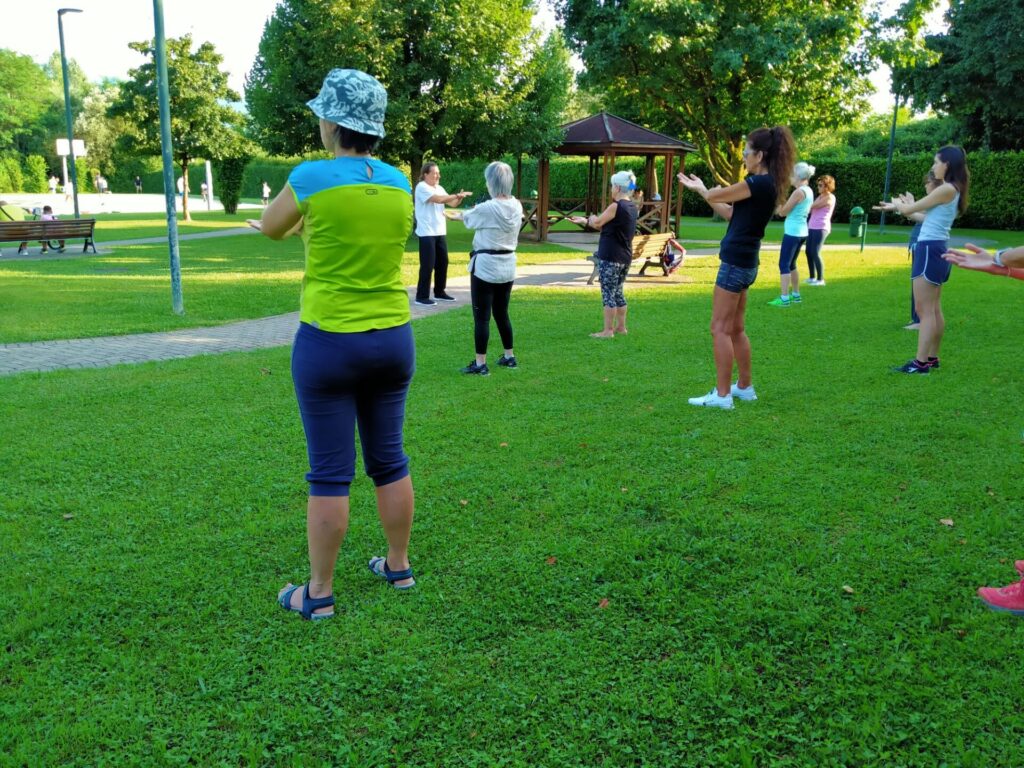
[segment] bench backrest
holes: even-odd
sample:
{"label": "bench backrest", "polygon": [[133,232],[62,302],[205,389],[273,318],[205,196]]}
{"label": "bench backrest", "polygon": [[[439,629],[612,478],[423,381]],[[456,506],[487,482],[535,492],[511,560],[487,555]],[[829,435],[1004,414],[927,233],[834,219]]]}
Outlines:
{"label": "bench backrest", "polygon": [[669,241],[675,238],[674,233],[662,233],[646,235],[638,235],[634,236],[633,247],[633,259],[648,258],[652,259],[662,253]]}
{"label": "bench backrest", "polygon": [[95,219],[70,219],[46,221],[39,220],[13,221],[0,221],[0,238],[8,240],[60,239],[82,237],[92,238],[96,221]]}

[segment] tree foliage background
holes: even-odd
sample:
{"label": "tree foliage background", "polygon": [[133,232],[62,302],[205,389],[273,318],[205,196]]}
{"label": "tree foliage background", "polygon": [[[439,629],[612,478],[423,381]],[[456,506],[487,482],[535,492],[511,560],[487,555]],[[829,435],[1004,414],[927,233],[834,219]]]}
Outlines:
{"label": "tree foliage background", "polygon": [[955,118],[962,128],[963,142],[969,149],[1024,150],[1024,6],[1024,0],[952,0],[946,16],[949,26],[948,33],[929,36],[925,39],[925,49],[932,55],[900,71],[909,84],[914,105],[920,109],[930,106]]}
{"label": "tree foliage background", "polygon": [[752,129],[764,125],[787,124],[797,130],[810,126],[839,126],[865,111],[869,85],[865,77],[873,65],[863,40],[870,22],[863,0],[839,0],[809,3],[804,0],[679,0],[560,0],[557,7],[571,48],[579,54],[586,67],[581,84],[602,90],[609,110],[650,127],[695,142],[718,183],[732,183],[741,176],[744,136]]}
{"label": "tree foliage background", "polygon": [[[245,141],[240,131],[245,118],[226,103],[239,101],[240,96],[228,87],[228,75],[221,70],[222,58],[211,43],[204,42],[194,50],[191,35],[166,40],[167,63],[173,154],[186,181],[190,162],[197,157],[215,159],[244,153]],[[148,60],[138,68],[130,70],[128,80],[121,84],[120,92],[109,108],[108,116],[123,119],[122,143],[130,150],[142,154],[157,155],[161,154],[161,143],[154,42],[131,42],[128,46],[146,56]],[[182,207],[185,218],[189,218],[187,185]]]}
{"label": "tree foliage background", "polygon": [[283,0],[265,27],[257,58],[247,80],[245,91],[253,137],[271,153],[297,154],[321,149],[316,120],[304,103],[317,95],[325,75],[332,68],[359,68],[377,77],[388,91],[387,136],[381,146],[381,155],[409,164],[415,178],[424,159],[499,155],[505,152],[544,152],[561,138],[556,131],[571,89],[572,73],[562,37],[555,35],[542,43],[531,25],[533,0],[452,0],[443,4],[428,0],[367,0],[358,3],[335,0]]}

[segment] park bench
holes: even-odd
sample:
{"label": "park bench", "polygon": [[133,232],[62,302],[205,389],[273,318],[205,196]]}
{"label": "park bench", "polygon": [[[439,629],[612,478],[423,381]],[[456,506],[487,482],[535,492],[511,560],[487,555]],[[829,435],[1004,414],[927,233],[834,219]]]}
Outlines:
{"label": "park bench", "polygon": [[50,248],[57,248],[58,241],[84,238],[83,253],[87,253],[90,248],[96,253],[93,237],[96,219],[49,220],[0,221],[0,243],[13,242],[17,243],[39,241],[50,243]]}
{"label": "park bench", "polygon": [[[671,244],[675,247],[683,250],[681,246],[676,242],[674,233],[645,234],[638,234],[634,235],[632,257],[633,261],[644,259],[638,274],[644,276],[647,266],[657,266],[662,269],[663,275],[667,276],[669,272],[662,261],[662,256],[667,245]],[[594,262],[593,272],[587,282],[588,286],[592,284],[598,275],[598,262],[596,255],[590,257]]]}

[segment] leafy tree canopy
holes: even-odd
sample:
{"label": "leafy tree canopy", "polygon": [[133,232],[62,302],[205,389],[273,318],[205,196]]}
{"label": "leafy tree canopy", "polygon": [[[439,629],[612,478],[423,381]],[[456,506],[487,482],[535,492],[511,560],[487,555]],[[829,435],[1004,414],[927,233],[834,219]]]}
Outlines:
{"label": "leafy tree canopy", "polygon": [[[239,95],[228,87],[228,74],[220,69],[222,58],[211,43],[205,41],[194,50],[191,35],[166,40],[167,67],[173,153],[187,184],[189,163],[196,158],[218,159],[241,151],[244,140],[239,131],[244,118],[227,103],[239,101]],[[161,143],[154,42],[130,42],[129,47],[145,55],[148,61],[129,72],[129,79],[120,85],[120,92],[107,112],[110,117],[123,119],[124,133],[123,140],[130,150],[143,154],[161,154]],[[185,217],[190,219],[187,193],[182,204]]]}
{"label": "leafy tree canopy", "polygon": [[6,49],[0,49],[0,151],[8,149],[19,149],[16,139],[27,132],[29,127],[39,119],[52,99],[51,88],[43,69],[29,57]]}
{"label": "leafy tree canopy", "polygon": [[389,105],[382,155],[409,163],[415,177],[425,157],[494,156],[506,151],[541,152],[559,139],[550,128],[557,125],[572,81],[567,56],[558,36],[542,46],[531,28],[532,0],[457,0],[439,4],[431,0],[366,0],[357,4],[332,0],[283,0],[265,27],[258,54],[245,88],[253,136],[267,151],[294,154],[320,149],[319,135],[305,102],[316,96],[326,73],[336,67],[359,68],[377,77],[388,91]]}
{"label": "leafy tree canopy", "polygon": [[900,73],[912,85],[912,98],[919,107],[930,106],[953,117],[961,124],[967,147],[997,150],[1024,150],[1024,56],[1020,54],[1024,36],[1024,0],[953,0],[947,13],[949,28],[947,34],[927,36],[925,46],[934,56]]}
{"label": "leafy tree canopy", "polygon": [[604,91],[609,110],[660,131],[693,141],[719,183],[732,183],[741,176],[744,136],[752,129],[763,125],[788,124],[796,130],[809,126],[840,125],[864,109],[871,59],[861,42],[870,22],[862,0],[836,0],[824,3],[801,0],[606,0],[559,0],[558,9],[571,47],[579,53],[586,67],[582,84]]}

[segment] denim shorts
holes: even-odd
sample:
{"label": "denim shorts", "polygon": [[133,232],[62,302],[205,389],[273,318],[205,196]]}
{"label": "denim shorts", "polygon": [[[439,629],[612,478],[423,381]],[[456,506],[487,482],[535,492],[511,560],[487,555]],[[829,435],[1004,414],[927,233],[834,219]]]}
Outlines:
{"label": "denim shorts", "polygon": [[746,290],[755,282],[758,272],[758,266],[747,268],[735,266],[722,261],[716,278],[715,285],[727,291],[734,293],[740,293]]}
{"label": "denim shorts", "polygon": [[919,241],[914,245],[911,275],[911,280],[922,277],[929,283],[940,286],[947,282],[951,274],[952,264],[943,259],[941,255],[947,251],[947,241]]}

